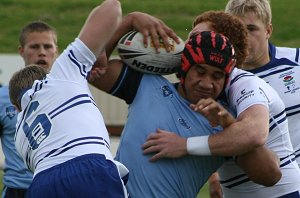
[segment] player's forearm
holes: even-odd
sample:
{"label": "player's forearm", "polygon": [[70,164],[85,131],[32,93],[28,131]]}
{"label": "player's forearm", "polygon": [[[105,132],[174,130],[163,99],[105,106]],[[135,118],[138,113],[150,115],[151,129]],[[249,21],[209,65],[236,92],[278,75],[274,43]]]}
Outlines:
{"label": "player's forearm", "polygon": [[229,156],[233,156],[242,154],[248,152],[253,149],[260,145],[258,145],[252,141],[250,137],[246,137],[248,136],[246,131],[240,131],[240,123],[235,123],[235,119],[233,118],[229,119],[222,124],[224,126],[224,130],[216,134],[209,136],[201,136],[191,137],[187,138],[187,153],[191,155],[207,156],[208,155]]}
{"label": "player's forearm", "polygon": [[247,125],[243,123],[239,122],[237,122],[232,124],[221,132],[210,136],[208,140],[208,142],[212,155],[228,156],[232,156],[239,155],[246,153],[264,144],[266,140],[264,139],[259,135],[257,134],[260,132],[254,132],[259,129],[257,129],[252,127],[247,127]]}
{"label": "player's forearm", "polygon": [[255,105],[250,107],[245,110],[237,117],[237,121],[224,129],[223,131],[213,135],[209,139],[209,146],[212,154],[215,155],[228,156],[232,156],[244,154],[256,148],[264,145],[267,139],[269,132],[269,114],[268,109],[261,105]]}
{"label": "player's forearm", "polygon": [[193,155],[205,155],[228,156],[234,156],[243,154],[248,152],[262,145],[266,142],[262,138],[255,135],[257,133],[253,133],[254,128],[244,128],[244,124],[237,122],[232,124],[226,128],[222,131],[213,135],[207,136],[189,137],[187,140],[187,150],[188,154]]}
{"label": "player's forearm", "polygon": [[[256,148],[250,152],[243,155],[237,157],[236,162],[245,172],[252,181],[259,184],[266,186],[272,186],[276,184],[280,179],[282,175],[280,169],[280,162],[278,157],[275,153],[264,146]],[[256,165],[259,164],[259,166]]]}
{"label": "player's forearm", "polygon": [[222,128],[224,128],[228,127],[232,124],[236,122],[236,119],[230,114],[229,114],[226,116],[221,120],[221,124]]}

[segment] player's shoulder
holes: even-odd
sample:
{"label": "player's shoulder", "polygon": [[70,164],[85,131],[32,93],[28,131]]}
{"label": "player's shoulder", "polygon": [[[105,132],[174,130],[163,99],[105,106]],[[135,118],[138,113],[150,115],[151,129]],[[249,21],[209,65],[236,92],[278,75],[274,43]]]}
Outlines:
{"label": "player's shoulder", "polygon": [[144,74],[140,85],[141,88],[138,90],[143,90],[143,95],[146,89],[149,92],[157,92],[155,91],[160,90],[164,92],[164,94],[168,92],[174,92],[173,88],[174,86],[172,82],[171,82],[166,78],[164,76],[151,74]]}
{"label": "player's shoulder", "polygon": [[270,45],[270,52],[272,57],[277,59],[281,59],[282,58],[287,59],[294,62],[298,62],[300,61],[299,56],[299,52],[300,54],[299,48],[295,48],[287,47],[276,46]]}
{"label": "player's shoulder", "polygon": [[238,82],[246,81],[251,79],[255,79],[257,78],[254,74],[244,70],[238,68],[234,68],[232,72],[229,77],[229,85],[231,85]]}
{"label": "player's shoulder", "polygon": [[281,46],[274,46],[276,50],[278,53],[278,54],[288,52],[296,52],[300,49],[298,48],[287,47]]}
{"label": "player's shoulder", "polygon": [[266,82],[258,77],[252,73],[241,69],[235,68],[231,74],[229,78],[229,80],[226,85],[225,91],[226,95],[236,93],[242,93],[246,90],[259,90],[261,86],[262,87],[264,87],[268,84]]}

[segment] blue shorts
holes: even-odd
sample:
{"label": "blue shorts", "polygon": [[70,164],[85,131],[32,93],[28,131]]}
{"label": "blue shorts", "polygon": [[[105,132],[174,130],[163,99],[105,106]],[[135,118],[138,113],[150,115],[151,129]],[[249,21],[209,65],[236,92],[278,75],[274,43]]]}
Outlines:
{"label": "blue shorts", "polygon": [[295,191],[295,192],[284,195],[279,197],[280,198],[300,198],[300,192],[299,191]]}
{"label": "blue shorts", "polygon": [[4,187],[2,193],[2,198],[24,198],[25,196],[26,190],[28,189],[22,189],[12,188],[5,186]]}
{"label": "blue shorts", "polygon": [[88,154],[70,160],[38,173],[34,178],[32,183],[26,193],[26,197],[49,198],[69,197],[76,198],[95,198],[99,197],[112,198],[124,198],[125,196],[123,185],[116,166],[112,161],[106,159],[104,155],[98,154]]}

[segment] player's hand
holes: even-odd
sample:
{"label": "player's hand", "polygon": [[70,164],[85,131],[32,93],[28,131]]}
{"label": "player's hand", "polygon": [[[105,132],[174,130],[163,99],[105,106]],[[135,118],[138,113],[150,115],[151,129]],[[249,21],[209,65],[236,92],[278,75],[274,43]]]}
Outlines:
{"label": "player's hand", "polygon": [[213,127],[220,125],[223,127],[226,127],[231,124],[235,121],[235,118],[220,104],[213,99],[212,98],[209,98],[205,99],[200,99],[197,104],[191,104],[190,106],[193,110],[198,112],[205,116]]}
{"label": "player's hand", "polygon": [[97,58],[97,59],[92,68],[90,72],[89,71],[88,79],[87,77],[88,82],[92,82],[96,79],[101,77],[106,71],[107,67],[107,57],[105,51],[103,51]]}
{"label": "player's hand", "polygon": [[186,145],[187,139],[180,136],[174,133],[159,129],[158,128],[156,133],[151,133],[147,138],[146,142],[145,142],[142,147],[144,155],[145,154],[155,153],[150,159],[150,161],[155,161],[162,158],[178,158],[187,155]]}
{"label": "player's hand", "polygon": [[131,12],[132,18],[132,20],[133,28],[138,31],[142,33],[144,37],[143,41],[146,48],[149,45],[148,40],[148,36],[151,36],[153,43],[154,46],[157,51],[160,47],[160,40],[161,38],[168,52],[171,50],[171,46],[169,43],[169,37],[173,39],[176,43],[180,43],[180,41],[175,32],[169,27],[161,20],[153,16],[140,12],[133,12],[132,14]]}
{"label": "player's hand", "polygon": [[210,198],[222,198],[223,196],[222,190],[221,187],[219,180],[219,177],[217,172],[216,172],[212,174],[208,181],[209,187],[209,192]]}

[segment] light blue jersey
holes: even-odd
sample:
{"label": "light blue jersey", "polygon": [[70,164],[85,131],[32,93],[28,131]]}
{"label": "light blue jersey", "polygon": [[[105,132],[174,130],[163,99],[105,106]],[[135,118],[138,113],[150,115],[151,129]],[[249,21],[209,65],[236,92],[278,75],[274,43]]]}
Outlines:
{"label": "light blue jersey", "polygon": [[299,48],[276,47],[270,43],[269,47],[270,55],[270,62],[263,66],[256,69],[250,71],[266,81],[268,83],[275,89],[285,104],[289,127],[290,136],[295,152],[296,159],[299,166],[300,166],[300,56],[300,52]]}
{"label": "light blue jersey", "polygon": [[23,161],[17,152],[15,147],[14,140],[17,118],[17,112],[13,105],[10,103],[8,91],[8,86],[0,87],[0,126],[2,149],[5,156],[4,170],[3,183],[6,186],[10,188],[27,189],[32,181],[32,174],[26,167]]}
{"label": "light blue jersey", "polygon": [[149,158],[153,155],[143,155],[141,146],[145,142],[147,137],[151,132],[155,132],[157,128],[170,131],[184,137],[207,135],[218,132],[221,129],[212,128],[206,119],[198,113],[191,110],[189,106],[189,102],[181,97],[176,90],[173,84],[163,77],[156,75],[145,75],[140,79],[140,83],[129,83],[131,92],[134,86],[138,86],[136,94],[132,102],[129,106],[128,119],[122,134],[119,147],[116,156],[116,160],[120,161],[129,169],[130,173],[129,180],[126,186],[131,197],[145,198],[150,197],[194,198],[196,197],[200,189],[205,183],[210,175],[223,163],[224,158],[220,157],[204,156],[189,156],[178,159],[162,159],[155,162],[149,162]]}

